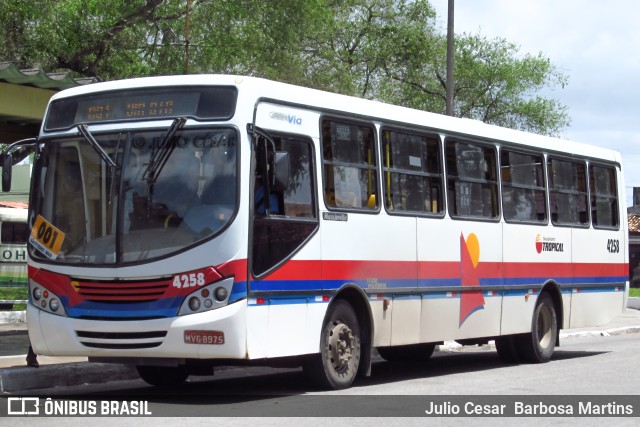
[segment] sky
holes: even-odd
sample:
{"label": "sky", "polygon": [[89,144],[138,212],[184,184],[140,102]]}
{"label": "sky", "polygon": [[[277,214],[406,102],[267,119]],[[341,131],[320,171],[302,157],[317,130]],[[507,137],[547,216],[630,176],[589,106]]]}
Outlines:
{"label": "sky", "polygon": [[[540,93],[567,106],[571,124],[562,134],[562,138],[610,148],[621,152],[627,190],[627,204],[631,205],[632,186],[640,187],[640,28],[637,22],[640,15],[640,2],[632,0],[454,0],[454,30],[456,34],[478,33],[491,39],[499,37],[520,46],[519,54],[536,54],[540,52],[568,77],[568,85]],[[429,0],[437,11],[439,25],[446,31],[448,0]]]}

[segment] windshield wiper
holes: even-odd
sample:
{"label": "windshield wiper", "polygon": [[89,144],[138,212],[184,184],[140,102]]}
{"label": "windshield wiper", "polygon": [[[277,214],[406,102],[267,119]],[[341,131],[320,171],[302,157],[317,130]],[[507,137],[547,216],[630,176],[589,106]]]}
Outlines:
{"label": "windshield wiper", "polygon": [[118,166],[114,160],[106,153],[99,143],[88,130],[85,124],[78,124],[77,126],[79,131],[91,146],[105,162],[112,168],[117,168]]}
{"label": "windshield wiper", "polygon": [[[160,142],[157,151],[152,151],[149,161],[141,179],[146,180],[148,188],[147,195],[147,215],[150,219],[153,197],[153,192],[155,183],[162,170],[176,147],[174,136],[177,131],[185,125],[187,119],[183,117],[179,117],[175,119],[165,135]],[[154,145],[151,150],[154,150]]]}
{"label": "windshield wiper", "polygon": [[[114,180],[115,170],[119,167],[115,161],[106,153],[100,144],[93,136],[90,132],[85,124],[78,124],[77,126],[79,131],[85,139],[89,144],[109,167],[109,174],[111,181],[111,186],[108,198],[108,204],[111,204],[112,200],[111,194],[112,195]],[[118,140],[118,148],[116,148],[116,157],[118,152],[120,140]]]}
{"label": "windshield wiper", "polygon": [[183,127],[186,122],[186,118],[182,117],[179,117],[174,120],[167,133],[159,143],[157,151],[153,151],[151,155],[147,166],[141,179],[146,180],[151,189],[153,186],[176,146],[173,137],[178,130]]}

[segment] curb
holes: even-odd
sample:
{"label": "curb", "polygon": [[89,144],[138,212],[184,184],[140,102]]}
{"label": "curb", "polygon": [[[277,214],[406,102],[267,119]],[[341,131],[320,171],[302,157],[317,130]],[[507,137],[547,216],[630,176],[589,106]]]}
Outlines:
{"label": "curb", "polygon": [[16,367],[0,369],[0,393],[5,393],[54,387],[65,387],[96,383],[104,383],[114,381],[135,380],[140,378],[134,366],[103,363],[92,363],[80,362],[78,363],[67,363],[42,366],[37,369],[26,367]]}
{"label": "curb", "polygon": [[600,336],[613,336],[625,334],[636,333],[640,333],[640,326],[630,326],[628,327],[623,327],[600,331],[586,331],[565,333],[561,333],[560,337],[563,338],[579,337]]}
{"label": "curb", "polygon": [[[640,326],[630,326],[628,327],[623,327],[608,329],[610,330],[592,331],[566,332],[562,331],[560,333],[560,338],[562,339],[579,337],[612,336],[635,333],[640,333]],[[460,344],[455,341],[445,341],[445,343],[438,346],[438,351],[445,352],[453,352],[464,351],[465,346]],[[495,349],[495,341],[491,340],[488,343],[481,346],[467,346],[472,350],[476,350],[481,347],[483,347],[487,350],[491,350]]]}
{"label": "curb", "polygon": [[26,311],[0,311],[0,324],[5,323],[26,323]]}

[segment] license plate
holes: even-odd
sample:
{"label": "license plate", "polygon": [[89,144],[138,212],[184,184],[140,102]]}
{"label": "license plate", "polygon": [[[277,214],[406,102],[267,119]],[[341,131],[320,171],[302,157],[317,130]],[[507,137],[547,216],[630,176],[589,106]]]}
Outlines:
{"label": "license plate", "polygon": [[221,345],[225,343],[223,331],[214,331],[192,330],[186,330],[184,333],[184,342],[187,344],[196,344],[217,345]]}

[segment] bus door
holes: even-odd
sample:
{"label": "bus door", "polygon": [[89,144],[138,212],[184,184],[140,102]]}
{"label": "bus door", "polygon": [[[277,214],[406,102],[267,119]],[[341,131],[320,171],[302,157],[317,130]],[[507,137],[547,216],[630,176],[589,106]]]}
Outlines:
{"label": "bus door", "polygon": [[[270,127],[253,135],[252,162],[249,194],[251,216],[249,265],[251,277],[249,283],[249,331],[256,331],[248,338],[250,357],[272,357],[317,352],[317,339],[324,314],[323,307],[320,256],[320,241],[316,236],[319,229],[315,156],[313,134],[317,135],[317,120],[312,113],[271,104],[261,103],[258,109],[258,123]],[[288,116],[298,117],[303,124],[308,124],[309,128],[295,125],[296,121],[280,120]]]}

